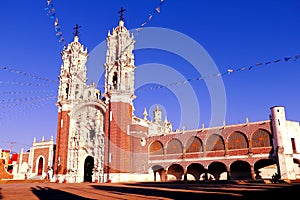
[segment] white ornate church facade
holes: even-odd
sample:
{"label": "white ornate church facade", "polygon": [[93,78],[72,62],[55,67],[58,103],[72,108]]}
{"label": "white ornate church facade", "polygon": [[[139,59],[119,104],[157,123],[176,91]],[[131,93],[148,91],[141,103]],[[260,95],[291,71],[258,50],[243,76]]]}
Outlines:
{"label": "white ornate church facade", "polygon": [[203,127],[195,130],[173,131],[171,122],[161,120],[161,110],[157,107],[154,112],[154,120],[150,121],[144,111],[144,117],[140,118],[134,115],[134,106],[133,101],[136,97],[134,93],[135,61],[133,52],[135,41],[133,37],[126,28],[121,18],[118,26],[106,37],[107,44],[106,63],[104,63],[105,73],[105,86],[103,94],[97,89],[95,84],[87,84],[87,71],[86,64],[88,56],[88,51],[80,42],[77,34],[74,39],[62,52],[62,63],[59,78],[58,99],[56,104],[58,108],[58,118],[56,144],[52,138],[48,141],[43,140],[39,142],[35,140],[29,152],[21,152],[19,158],[14,168],[14,178],[31,178],[48,176],[52,181],[61,182],[121,182],[134,181],[203,180],[209,178],[215,180],[228,179],[267,179],[277,172],[283,180],[295,180],[300,178],[300,127],[298,122],[286,120],[284,106],[271,107],[270,118],[264,121],[253,122],[209,128]]}

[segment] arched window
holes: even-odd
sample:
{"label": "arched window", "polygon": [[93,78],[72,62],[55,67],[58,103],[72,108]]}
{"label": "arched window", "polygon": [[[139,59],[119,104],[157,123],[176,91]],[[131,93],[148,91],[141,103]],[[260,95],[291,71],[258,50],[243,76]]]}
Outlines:
{"label": "arched window", "polygon": [[183,152],[182,147],[182,146],[181,142],[177,139],[172,139],[172,140],[168,142],[167,149],[167,154],[179,154]]}
{"label": "arched window", "polygon": [[228,149],[243,149],[248,148],[248,144],[246,136],[244,134],[240,132],[235,132],[231,134],[230,135],[228,139]]}
{"label": "arched window", "polygon": [[118,77],[117,72],[114,72],[113,79],[112,80],[114,89],[117,89]]}
{"label": "arched window", "polygon": [[192,136],[194,137],[190,137],[186,143],[186,153],[190,153],[201,152],[203,151],[202,147],[202,143],[200,139],[198,137]]}
{"label": "arched window", "polygon": [[272,146],[271,134],[267,131],[262,129],[261,129],[257,130],[257,131],[253,133],[252,137],[251,141],[252,139],[252,147],[268,147]]}
{"label": "arched window", "polygon": [[217,135],[218,134],[214,134],[212,135],[207,139],[206,144],[206,150],[208,151],[212,151],[225,150],[225,147],[224,142],[221,136]]}
{"label": "arched window", "polygon": [[149,147],[149,154],[152,155],[162,155],[164,154],[163,147],[162,143],[160,141],[156,141],[152,143],[151,144]]}

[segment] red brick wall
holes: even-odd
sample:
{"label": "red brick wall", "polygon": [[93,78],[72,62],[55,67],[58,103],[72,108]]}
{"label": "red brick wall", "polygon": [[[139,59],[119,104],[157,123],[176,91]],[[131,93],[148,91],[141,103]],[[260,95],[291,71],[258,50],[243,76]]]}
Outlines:
{"label": "red brick wall", "polygon": [[[127,134],[127,127],[131,124],[132,114],[132,107],[130,104],[121,102],[112,102],[110,109],[112,112],[112,120],[113,121],[109,122],[109,108],[106,114],[106,136],[110,141],[110,145],[106,140],[106,153],[105,158],[106,168],[109,164],[110,171],[109,169],[109,173],[130,172],[131,168],[131,160],[130,153],[131,149],[130,144],[130,138]],[[109,153],[111,153],[111,163],[108,164],[108,161]],[[110,130],[110,135],[109,133]]]}
{"label": "red brick wall", "polygon": [[[24,154],[23,152],[22,159],[22,163],[25,162],[29,164],[29,159],[28,161],[29,157],[29,152],[25,152]],[[19,158],[20,158],[20,157],[19,156]]]}
{"label": "red brick wall", "polygon": [[42,156],[43,156],[44,160],[43,161],[44,163],[43,172],[47,172],[48,163],[49,159],[49,148],[37,148],[39,149],[34,149],[33,162],[32,171],[33,173],[37,173],[37,166],[36,166],[38,162],[39,157]]}
{"label": "red brick wall", "polygon": [[[57,130],[56,145],[56,149],[54,167],[54,173],[57,174],[66,174],[67,166],[67,161],[68,145],[69,131],[70,119],[69,115],[68,115],[70,111],[63,111],[58,113],[58,123]],[[60,157],[60,165],[58,168],[58,157]],[[61,128],[61,122],[63,118],[63,125]]]}
{"label": "red brick wall", "polygon": [[[219,134],[223,139],[225,143],[225,150],[217,151],[208,151],[193,153],[183,153],[182,157],[177,155],[178,163],[184,166],[190,164],[184,159],[196,158],[211,157],[211,160],[203,161],[204,160],[198,161],[202,163],[201,164],[213,162],[215,157],[227,157],[226,161],[231,162],[230,156],[234,156],[256,154],[266,154],[271,153],[272,147],[268,147],[252,148],[251,143],[251,137],[254,132],[260,129],[266,130],[272,134],[271,127],[271,123],[268,121],[264,122],[260,122],[247,124],[241,124],[217,128],[198,130],[185,131],[184,133],[179,133],[166,135],[156,136],[151,137],[147,138],[147,142],[146,146],[140,149],[142,152],[147,153],[150,144],[155,141],[160,141],[166,150],[168,142],[174,138],[178,139],[186,149],[186,143],[190,137],[195,136],[201,139],[204,145],[208,137],[213,134]],[[246,135],[249,148],[243,149],[235,149],[229,150],[227,149],[228,145],[228,137],[236,131],[239,131]],[[162,156],[150,156],[148,160],[164,160],[173,159],[174,155],[166,155]],[[246,161],[252,162],[257,161],[250,156],[244,159]],[[165,162],[157,165],[167,166],[169,165]],[[232,162],[235,160],[233,158]]]}

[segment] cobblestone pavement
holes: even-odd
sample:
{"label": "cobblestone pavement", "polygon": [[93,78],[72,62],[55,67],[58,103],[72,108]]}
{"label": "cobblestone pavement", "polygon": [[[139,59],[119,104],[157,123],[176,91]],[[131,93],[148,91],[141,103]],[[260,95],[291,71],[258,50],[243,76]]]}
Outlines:
{"label": "cobblestone pavement", "polygon": [[18,200],[53,200],[61,200],[59,199],[68,200],[87,200],[91,199],[104,200],[135,199],[133,200],[158,199],[186,199],[184,200],[199,199],[203,200],[218,199],[235,200],[248,199],[275,198],[275,200],[279,196],[298,193],[300,190],[300,183],[278,183],[274,184],[258,183],[217,183],[213,182],[209,183],[184,183],[186,182],[176,183],[169,182],[163,183],[156,182],[144,183],[76,183],[21,183],[16,183],[0,184],[0,199],[9,200],[9,199]]}

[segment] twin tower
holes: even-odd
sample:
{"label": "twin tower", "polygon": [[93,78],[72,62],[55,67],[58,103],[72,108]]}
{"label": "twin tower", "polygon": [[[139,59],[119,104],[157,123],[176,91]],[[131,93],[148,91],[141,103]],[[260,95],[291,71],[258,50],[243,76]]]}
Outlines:
{"label": "twin tower", "polygon": [[107,44],[106,63],[104,64],[105,72],[105,86],[103,94],[97,89],[95,83],[87,84],[87,73],[86,64],[88,57],[87,49],[80,43],[78,35],[75,35],[74,40],[62,52],[62,59],[63,63],[60,70],[59,83],[58,100],[56,104],[58,107],[58,119],[54,168],[54,175],[58,180],[67,178],[71,182],[79,182],[99,180],[100,181],[109,181],[110,176],[119,176],[130,173],[133,168],[131,155],[133,138],[129,134],[128,129],[132,121],[133,116],[134,84],[134,74],[135,68],[133,51],[135,42],[133,37],[124,25],[123,19],[120,19],[118,26],[109,33],[106,39]]}

